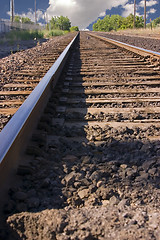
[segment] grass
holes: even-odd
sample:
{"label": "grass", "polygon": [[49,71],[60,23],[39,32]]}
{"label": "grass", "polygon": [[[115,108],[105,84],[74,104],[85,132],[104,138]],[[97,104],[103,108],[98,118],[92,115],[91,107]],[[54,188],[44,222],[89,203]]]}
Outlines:
{"label": "grass", "polygon": [[143,29],[145,28],[139,29],[133,29],[119,30],[118,33],[124,34],[128,35],[126,34],[135,35],[150,37],[153,37],[151,36],[155,37],[159,37],[160,39],[160,27],[155,27],[157,28],[149,28]]}
{"label": "grass", "polygon": [[46,38],[50,38],[56,36],[60,36],[68,33],[68,31],[56,30],[50,30],[52,31],[44,30],[13,30],[9,32],[5,34],[6,35],[2,38],[4,39],[0,39],[0,44],[7,42],[11,45],[15,44],[17,41],[26,40],[32,40],[37,39],[35,40]]}
{"label": "grass", "polygon": [[66,31],[56,29],[54,30],[48,31],[46,30],[45,32],[45,36],[49,38],[51,37],[64,35],[65,34],[69,32],[67,31]]}
{"label": "grass", "polygon": [[35,30],[24,30],[22,31],[18,30],[14,30],[9,32],[8,32],[5,37],[5,38],[11,42],[12,42],[20,40],[28,40],[33,39],[37,38],[35,39],[40,39],[44,37],[44,35],[43,31]]}

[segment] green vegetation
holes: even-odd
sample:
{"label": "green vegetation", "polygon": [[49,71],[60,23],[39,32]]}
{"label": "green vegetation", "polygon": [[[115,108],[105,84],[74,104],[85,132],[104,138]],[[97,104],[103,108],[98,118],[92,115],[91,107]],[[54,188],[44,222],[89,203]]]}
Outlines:
{"label": "green vegetation", "polygon": [[78,26],[74,26],[70,27],[70,29],[71,32],[78,31],[79,31],[79,30]]}
{"label": "green vegetation", "polygon": [[55,36],[60,36],[65,34],[69,32],[68,31],[64,31],[56,29],[55,30],[47,31],[44,32],[45,37],[49,38]]}
{"label": "green vegetation", "polygon": [[14,22],[21,23],[34,24],[34,22],[30,21],[32,20],[27,17],[21,17],[17,15],[14,17]]}
{"label": "green vegetation", "polygon": [[46,29],[49,31],[44,33],[47,37],[58,36],[63,35],[71,31],[79,31],[79,30],[78,26],[72,26],[71,28],[71,23],[68,17],[60,16],[59,17],[55,16],[56,17],[52,17],[52,18],[48,24],[47,23]]}
{"label": "green vegetation", "polygon": [[154,19],[152,23],[152,26],[155,27],[160,26],[160,17],[159,17],[155,19]]}
{"label": "green vegetation", "polygon": [[[112,16],[106,15],[103,20],[99,19],[93,26],[93,30],[96,31],[109,31],[113,30],[118,31],[116,30],[124,29],[133,28],[133,18],[134,18],[133,14],[131,14],[127,17],[126,18],[119,15],[110,15]],[[142,17],[136,16],[135,27],[138,28],[142,28],[144,25],[144,21]]]}
{"label": "green vegetation", "polygon": [[52,17],[52,19],[51,19],[49,24],[47,24],[47,29],[54,30],[56,29],[65,31],[69,31],[71,26],[71,23],[68,17],[60,16],[58,17]]}
{"label": "green vegetation", "polygon": [[44,35],[43,31],[35,30],[13,30],[9,32],[8,32],[5,37],[5,38],[11,42],[17,41],[20,40],[27,40],[34,39],[36,39],[34,38],[39,39],[44,37]]}

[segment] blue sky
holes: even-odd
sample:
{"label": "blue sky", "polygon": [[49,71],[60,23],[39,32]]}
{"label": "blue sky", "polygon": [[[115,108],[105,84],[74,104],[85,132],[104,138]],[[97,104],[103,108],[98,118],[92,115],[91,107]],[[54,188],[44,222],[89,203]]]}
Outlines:
{"label": "blue sky", "polygon": [[[72,23],[72,25],[77,25],[81,29],[85,28],[99,17],[103,17],[106,14],[118,14],[126,17],[131,13],[133,13],[133,4],[134,0],[37,0],[37,12],[38,20],[41,21],[44,16],[44,12],[46,12],[45,16],[49,19],[53,16],[60,16],[58,15],[68,16]],[[22,16],[26,16],[34,20],[34,4],[35,0],[14,0],[15,8],[15,13]],[[150,17],[152,20],[160,16],[160,5],[159,0],[147,0],[147,18],[149,22]],[[0,18],[9,19],[10,0],[0,0]],[[137,15],[143,15],[144,9],[144,0],[136,0],[137,10]]]}

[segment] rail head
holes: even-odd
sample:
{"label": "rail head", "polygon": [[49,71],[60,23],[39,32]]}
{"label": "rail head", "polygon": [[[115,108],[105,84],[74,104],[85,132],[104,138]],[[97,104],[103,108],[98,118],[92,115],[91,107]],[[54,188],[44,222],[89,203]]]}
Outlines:
{"label": "rail head", "polygon": [[52,92],[53,87],[56,83],[71,49],[79,35],[79,32],[65,49],[40,82],[17,111],[11,119],[2,130],[0,133],[0,189],[1,187],[1,183],[7,178],[10,171],[17,168],[21,154],[25,147],[27,143],[26,139],[29,139],[34,128],[35,128],[38,121],[39,117],[43,111]]}
{"label": "rail head", "polygon": [[160,53],[158,52],[153,51],[138,47],[125,43],[115,40],[108,38],[103,36],[103,37],[98,35],[94,33],[86,33],[89,34],[91,36],[95,37],[104,41],[106,41],[110,43],[120,47],[123,48],[124,48],[130,51],[145,57],[146,56],[150,56],[155,58],[160,59]]}

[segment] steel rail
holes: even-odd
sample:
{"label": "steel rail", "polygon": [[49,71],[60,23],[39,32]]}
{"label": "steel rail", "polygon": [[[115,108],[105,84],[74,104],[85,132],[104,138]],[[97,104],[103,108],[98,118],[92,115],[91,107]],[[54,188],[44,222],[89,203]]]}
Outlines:
{"label": "steel rail", "polygon": [[18,164],[26,146],[28,141],[32,134],[33,130],[36,126],[39,119],[48,101],[48,100],[52,93],[53,87],[55,86],[58,79],[61,73],[65,63],[69,55],[70,51],[79,35],[79,32],[62,53],[34,90],[32,92],[3,129],[0,134],[0,193],[5,189],[8,183],[8,178],[16,172]]}
{"label": "steel rail", "polygon": [[160,58],[160,53],[158,52],[157,52],[150,50],[145,49],[138,47],[125,43],[115,40],[105,37],[99,36],[100,35],[96,35],[93,33],[89,33],[87,31],[87,34],[89,34],[89,35],[102,40],[105,41],[110,42],[108,43],[115,44],[117,46],[122,47],[120,48],[124,48],[137,54],[145,56],[150,56],[150,55],[154,57]]}

